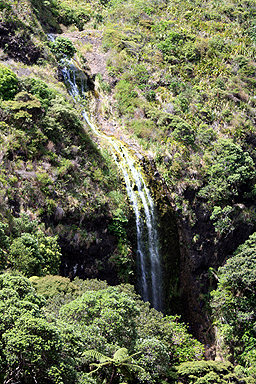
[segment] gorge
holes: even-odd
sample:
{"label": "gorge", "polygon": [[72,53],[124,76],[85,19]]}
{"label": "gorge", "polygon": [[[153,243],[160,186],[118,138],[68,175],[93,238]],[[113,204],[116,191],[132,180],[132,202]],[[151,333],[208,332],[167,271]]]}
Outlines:
{"label": "gorge", "polygon": [[0,384],[103,384],[150,384],[159,383],[205,384],[212,383],[253,384],[256,378],[255,338],[256,314],[255,308],[256,218],[255,212],[256,158],[255,77],[256,73],[255,0],[203,1],[122,0],[79,2],[75,0],[0,0],[0,346]]}

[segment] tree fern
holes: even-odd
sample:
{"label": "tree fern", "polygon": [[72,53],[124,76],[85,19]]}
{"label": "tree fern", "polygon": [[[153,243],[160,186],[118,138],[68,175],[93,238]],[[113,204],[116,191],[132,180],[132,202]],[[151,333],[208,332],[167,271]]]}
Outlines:
{"label": "tree fern", "polygon": [[130,355],[128,354],[128,350],[125,348],[120,348],[114,353],[113,358],[107,356],[102,354],[96,350],[90,350],[83,352],[83,356],[94,358],[92,359],[99,361],[99,363],[91,363],[89,367],[96,367],[88,374],[93,374],[102,368],[106,367],[112,369],[111,377],[109,383],[111,384],[114,378],[118,372],[124,376],[128,381],[132,379],[134,374],[133,372],[139,369],[144,370],[143,368],[138,365],[134,364],[131,362],[128,363],[134,356],[139,354],[140,352]]}

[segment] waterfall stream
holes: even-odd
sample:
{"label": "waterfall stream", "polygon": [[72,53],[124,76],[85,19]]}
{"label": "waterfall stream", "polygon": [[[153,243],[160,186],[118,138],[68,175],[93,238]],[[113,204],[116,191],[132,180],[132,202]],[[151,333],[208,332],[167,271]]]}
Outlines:
{"label": "waterfall stream", "polygon": [[[143,172],[140,166],[126,146],[122,141],[114,137],[110,137],[101,131],[92,123],[88,117],[87,113],[84,109],[82,113],[85,120],[95,134],[102,139],[108,142],[108,146],[118,167],[122,173],[124,178],[128,196],[134,211],[136,221],[137,239],[137,259],[139,286],[141,295],[144,301],[149,301],[155,309],[162,310],[162,292],[161,261],[158,240],[156,214],[156,210],[154,202],[147,187],[143,176]],[[75,102],[82,103],[84,92],[86,88],[85,77],[83,73],[72,62],[66,66],[62,70],[65,82]],[[80,90],[77,84],[79,78]]]}

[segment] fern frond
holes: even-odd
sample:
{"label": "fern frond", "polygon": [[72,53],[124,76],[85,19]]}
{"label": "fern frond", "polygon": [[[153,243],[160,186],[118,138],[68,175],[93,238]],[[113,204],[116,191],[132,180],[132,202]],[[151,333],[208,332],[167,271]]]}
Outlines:
{"label": "fern frond", "polygon": [[135,356],[142,353],[143,352],[137,352],[133,354],[124,358],[122,361],[122,363],[129,360]]}
{"label": "fern frond", "polygon": [[90,375],[98,371],[101,367],[100,365],[99,367],[89,372],[88,375]]}
{"label": "fern frond", "polygon": [[122,366],[124,366],[129,367],[127,368],[134,370],[132,369],[137,368],[144,371],[146,370],[144,368],[140,366],[135,364],[123,363],[122,362]]}
{"label": "fern frond", "polygon": [[114,360],[120,362],[124,360],[125,359],[129,358],[128,354],[128,350],[125,348],[122,348],[118,349],[115,353],[113,357]]}
{"label": "fern frond", "polygon": [[94,360],[98,360],[101,363],[112,361],[112,359],[102,354],[96,350],[88,350],[83,353],[83,356],[90,357],[94,359]]}

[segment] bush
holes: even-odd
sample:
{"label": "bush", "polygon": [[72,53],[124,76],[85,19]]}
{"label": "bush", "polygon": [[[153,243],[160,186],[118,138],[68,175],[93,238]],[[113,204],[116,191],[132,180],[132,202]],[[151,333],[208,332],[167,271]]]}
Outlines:
{"label": "bush", "polygon": [[242,187],[246,188],[247,191],[250,191],[252,187],[252,182],[255,176],[254,163],[249,153],[244,151],[240,146],[236,144],[230,139],[220,139],[214,146],[210,159],[208,157],[209,164],[206,170],[206,178],[207,184],[199,192],[199,196],[206,198],[211,204],[216,203],[223,203],[228,202],[230,198],[238,195],[242,191]]}
{"label": "bush", "polygon": [[51,50],[55,55],[58,61],[59,60],[66,58],[71,59],[74,55],[76,51],[76,48],[74,47],[72,42],[67,38],[60,36],[58,36],[55,41],[50,43]]}
{"label": "bush", "polygon": [[175,139],[175,140],[185,144],[188,145],[193,145],[193,144],[195,140],[195,134],[191,125],[187,123],[182,119],[178,117],[174,116],[176,117],[172,117],[172,121],[171,122],[168,126],[169,130],[170,130],[168,135]]}
{"label": "bush", "polygon": [[215,231],[220,234],[227,234],[234,230],[234,226],[232,220],[231,215],[234,210],[231,206],[228,205],[222,209],[222,208],[218,206],[214,206],[214,208],[211,216],[210,219],[214,221],[214,223]]}
{"label": "bush", "polygon": [[185,362],[179,365],[175,369],[179,381],[185,384],[218,384],[216,383],[226,384],[230,383],[230,380],[234,379],[236,383],[236,376],[233,372],[234,368],[232,364],[228,362],[224,363],[216,361],[196,361],[192,362]]}
{"label": "bush", "polygon": [[187,60],[192,61],[192,62],[195,61],[199,60],[201,55],[200,56],[200,51],[197,45],[197,42],[189,41],[185,43],[182,49],[182,51]]}
{"label": "bush", "polygon": [[118,101],[118,107],[120,114],[129,115],[133,113],[138,103],[137,102],[137,93],[134,89],[134,88],[133,84],[129,81],[123,79],[121,80],[120,80],[116,87],[115,99]]}
{"label": "bush", "polygon": [[17,92],[18,92],[19,86],[19,82],[17,77],[15,73],[2,64],[0,64],[0,99],[7,100],[13,99]]}
{"label": "bush", "polygon": [[56,11],[57,15],[58,22],[63,24],[67,26],[74,24],[80,31],[83,30],[84,24],[86,24],[89,20],[90,22],[92,11],[91,6],[87,3],[77,4],[73,5],[73,4],[69,2],[64,0],[65,1],[61,1],[59,6]]}
{"label": "bush", "polygon": [[37,97],[41,103],[44,109],[48,109],[51,100],[56,97],[56,92],[49,88],[47,84],[43,81],[40,79],[30,77],[26,77],[22,82],[22,87],[31,94]]}

